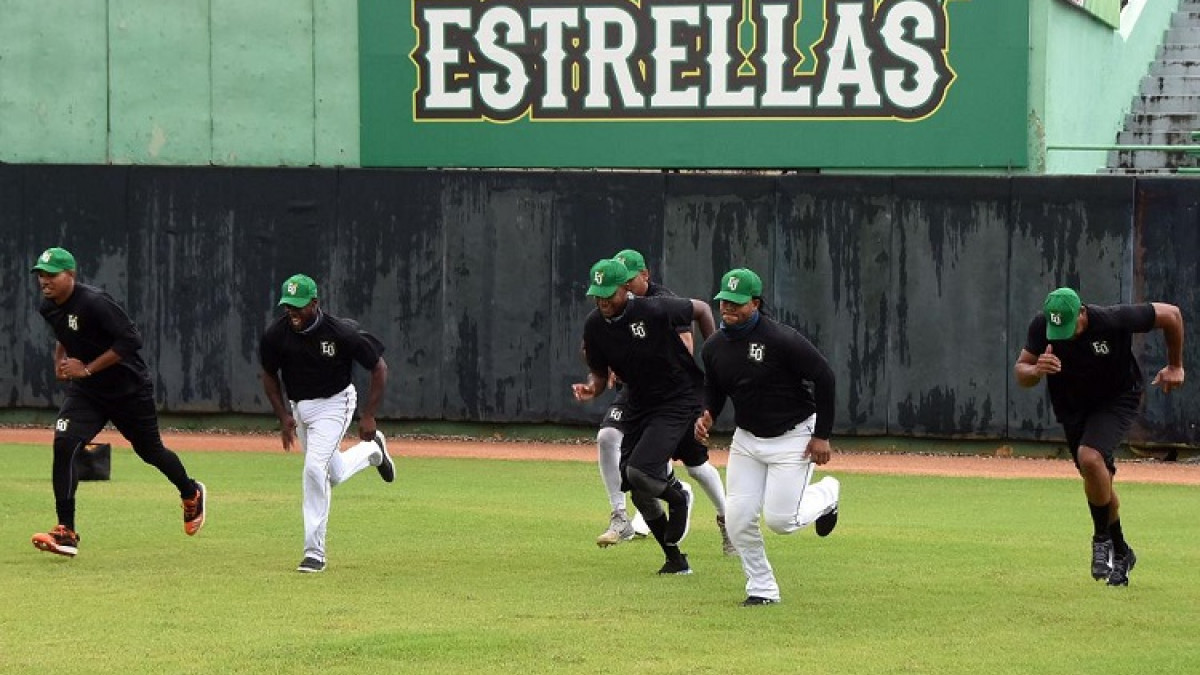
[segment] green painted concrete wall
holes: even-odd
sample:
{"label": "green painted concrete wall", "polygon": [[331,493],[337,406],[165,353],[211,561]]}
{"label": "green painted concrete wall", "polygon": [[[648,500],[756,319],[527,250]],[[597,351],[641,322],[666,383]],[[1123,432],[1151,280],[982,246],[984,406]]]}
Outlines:
{"label": "green painted concrete wall", "polygon": [[237,166],[356,166],[359,162],[357,50],[357,2],[344,0],[176,0],[166,3],[143,0],[0,0],[0,162],[21,163],[209,164]]}
{"label": "green painted concrete wall", "polygon": [[[354,0],[69,0],[0,0],[0,162],[29,163],[285,166],[356,166],[360,164],[358,3]],[[1029,169],[1001,173],[1094,173],[1106,163],[1104,152],[1048,150],[1046,146],[1112,144],[1172,14],[1178,7],[1178,0],[1131,0],[1138,19],[1117,31],[1060,0],[1010,0],[1029,3],[1030,29],[1028,128]]]}
{"label": "green painted concrete wall", "polygon": [[1115,30],[1093,17],[1058,0],[1031,0],[1031,37],[1030,100],[1031,108],[1029,126],[1031,174],[1093,174],[1106,165],[1107,155],[1104,151],[1047,150],[1047,146],[1114,144],[1142,79],[1147,73],[1172,15],[1179,7],[1178,0],[1133,0],[1122,19],[1122,30]]}

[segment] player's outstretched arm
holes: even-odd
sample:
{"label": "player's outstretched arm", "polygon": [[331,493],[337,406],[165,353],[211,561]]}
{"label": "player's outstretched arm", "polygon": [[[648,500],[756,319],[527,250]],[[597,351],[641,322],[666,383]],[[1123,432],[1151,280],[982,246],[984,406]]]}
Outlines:
{"label": "player's outstretched arm", "polygon": [[1158,372],[1153,381],[1151,386],[1160,386],[1166,394],[1183,384],[1185,377],[1183,362],[1184,325],[1181,312],[1177,306],[1165,303],[1156,303],[1151,303],[1155,311],[1155,327],[1163,332],[1166,343],[1168,364]]}

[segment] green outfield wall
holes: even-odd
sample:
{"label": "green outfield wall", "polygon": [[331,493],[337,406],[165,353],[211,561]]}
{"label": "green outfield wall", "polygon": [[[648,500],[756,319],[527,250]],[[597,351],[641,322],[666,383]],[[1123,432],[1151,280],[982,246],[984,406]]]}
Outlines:
{"label": "green outfield wall", "polygon": [[263,166],[358,165],[357,5],[345,0],[170,0],[0,0],[0,161],[90,164],[127,164]]}
{"label": "green outfield wall", "polygon": [[836,172],[1091,173],[1104,164],[1104,154],[1046,149],[1049,145],[1111,143],[1174,8],[1176,0],[1131,0],[1115,28],[1063,0],[645,0],[486,0],[255,0],[0,0],[0,162],[136,165],[779,169]]}

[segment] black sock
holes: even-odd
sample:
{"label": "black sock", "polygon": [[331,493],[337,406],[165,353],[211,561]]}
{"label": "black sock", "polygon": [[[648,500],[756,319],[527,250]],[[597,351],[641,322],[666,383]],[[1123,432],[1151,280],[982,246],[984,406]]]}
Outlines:
{"label": "black sock", "polygon": [[1094,528],[1094,540],[1101,540],[1109,538],[1109,509],[1111,502],[1099,506],[1089,503],[1089,508],[1093,522]]}
{"label": "black sock", "polygon": [[1129,548],[1124,538],[1121,524],[1119,519],[1108,525],[1108,533],[1113,542],[1114,548],[1114,554],[1123,556],[1128,553]]}
{"label": "black sock", "polygon": [[74,532],[75,528],[74,516],[75,512],[75,499],[56,500],[56,514],[59,524],[63,525]]}
{"label": "black sock", "polygon": [[682,563],[682,554],[677,544],[664,544],[662,547],[668,561],[678,563]]}
{"label": "black sock", "polygon": [[652,534],[661,547],[665,549],[665,534],[668,522],[666,514],[664,513],[653,519],[645,518],[645,521]]}

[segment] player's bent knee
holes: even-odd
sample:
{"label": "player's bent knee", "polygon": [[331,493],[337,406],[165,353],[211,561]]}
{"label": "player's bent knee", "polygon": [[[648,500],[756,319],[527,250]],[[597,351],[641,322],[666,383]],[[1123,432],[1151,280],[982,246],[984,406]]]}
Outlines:
{"label": "player's bent knee", "polygon": [[603,452],[615,452],[619,454],[623,435],[619,430],[611,427],[603,427],[598,431],[596,439],[599,449]]}
{"label": "player's bent knee", "polygon": [[652,495],[660,495],[666,487],[666,482],[660,479],[650,475],[638,468],[633,466],[627,466],[625,469],[627,480],[634,492],[639,492]]}
{"label": "player's bent knee", "polygon": [[768,529],[777,534],[785,535],[795,532],[800,526],[796,519],[795,514],[784,514],[764,513],[764,522]]}

